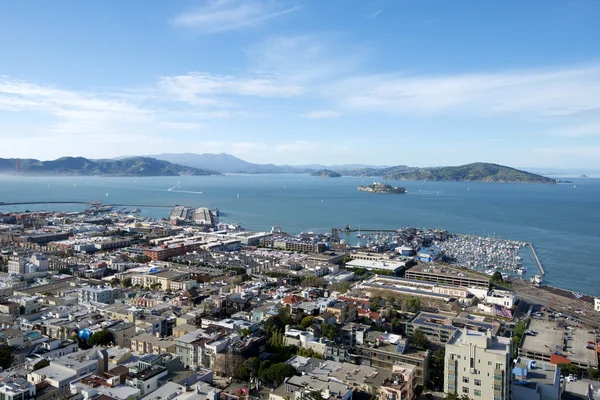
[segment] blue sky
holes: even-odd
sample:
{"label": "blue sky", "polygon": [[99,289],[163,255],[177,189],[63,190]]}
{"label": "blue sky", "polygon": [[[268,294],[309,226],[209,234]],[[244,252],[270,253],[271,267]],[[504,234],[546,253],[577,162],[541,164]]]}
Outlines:
{"label": "blue sky", "polygon": [[0,9],[0,157],[51,159],[72,154],[95,158],[175,152],[226,152],[252,162],[285,164],[346,163],[428,166],[484,161],[522,167],[600,168],[600,0],[539,1],[327,0],[97,1],[22,1],[1,3]]}

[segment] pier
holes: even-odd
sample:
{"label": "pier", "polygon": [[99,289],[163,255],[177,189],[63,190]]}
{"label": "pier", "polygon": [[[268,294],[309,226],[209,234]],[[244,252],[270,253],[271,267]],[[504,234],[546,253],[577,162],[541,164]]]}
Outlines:
{"label": "pier", "polygon": [[527,243],[527,244],[530,248],[534,258],[540,271],[542,276],[545,275],[545,271],[539,259],[532,243]]}
{"label": "pier", "polygon": [[74,201],[31,201],[29,202],[0,202],[0,206],[32,205],[55,204],[80,204],[94,206],[122,207],[159,208],[171,208],[175,205],[161,205],[139,204],[104,204],[98,201],[94,202]]}

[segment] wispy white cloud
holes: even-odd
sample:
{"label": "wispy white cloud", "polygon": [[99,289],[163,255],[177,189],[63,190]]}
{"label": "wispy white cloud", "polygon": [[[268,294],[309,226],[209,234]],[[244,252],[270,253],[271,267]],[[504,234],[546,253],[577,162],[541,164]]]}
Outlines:
{"label": "wispy white cloud", "polygon": [[380,15],[383,11],[384,10],[379,9],[367,15],[367,18],[371,19],[375,18]]}
{"label": "wispy white cloud", "polygon": [[327,91],[335,101],[348,108],[370,111],[376,110],[397,113],[415,113],[426,114],[454,112],[458,111],[468,114],[491,115],[507,113],[533,113],[546,116],[563,116],[600,109],[600,65],[582,68],[545,70],[530,70],[477,74],[450,74],[437,76],[419,75],[405,75],[400,73],[359,76],[333,83]]}
{"label": "wispy white cloud", "polygon": [[317,119],[334,118],[339,116],[340,115],[338,112],[330,110],[315,110],[302,114],[301,116],[305,118],[312,119]]}
{"label": "wispy white cloud", "polygon": [[193,72],[183,75],[164,77],[159,80],[158,88],[167,94],[172,95],[174,99],[202,105],[225,105],[229,103],[223,99],[219,100],[219,96],[287,97],[299,96],[303,90],[299,85],[284,82],[283,80],[271,77],[252,77],[248,78],[229,76],[220,76],[203,73]]}
{"label": "wispy white cloud", "polygon": [[255,0],[212,0],[207,2],[202,6],[184,13],[172,19],[171,22],[177,26],[192,28],[199,32],[208,33],[215,33],[241,29],[251,27],[257,26],[269,20],[291,13],[300,9],[300,7],[291,3],[272,0],[257,1]]}
{"label": "wispy white cloud", "polygon": [[561,138],[580,138],[596,136],[600,136],[600,114],[598,117],[598,121],[585,124],[581,124],[568,126],[558,127],[546,132],[546,136]]}
{"label": "wispy white cloud", "polygon": [[304,35],[271,37],[248,49],[247,53],[251,66],[254,70],[282,77],[289,81],[305,83],[318,81],[320,82],[343,77],[356,73],[367,57],[368,50],[364,46],[355,43],[349,44],[339,35],[333,33],[328,35]]}
{"label": "wispy white cloud", "polygon": [[555,147],[557,148],[550,147],[538,148],[534,149],[534,152],[553,156],[560,156],[573,157],[593,159],[600,159],[600,146],[575,146],[573,147]]}

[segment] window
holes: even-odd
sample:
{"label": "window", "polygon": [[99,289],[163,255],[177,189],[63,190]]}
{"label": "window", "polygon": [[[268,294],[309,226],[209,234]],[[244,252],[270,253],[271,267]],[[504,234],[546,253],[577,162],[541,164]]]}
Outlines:
{"label": "window", "polygon": [[469,388],[467,387],[462,387],[462,393],[467,394],[469,393]]}
{"label": "window", "polygon": [[481,386],[481,380],[479,379],[475,379],[474,382],[475,386]]}
{"label": "window", "polygon": [[474,395],[477,396],[481,396],[481,391],[476,389],[475,391],[474,389]]}
{"label": "window", "polygon": [[474,358],[470,358],[470,368],[474,368],[475,363],[474,362]]}
{"label": "window", "polygon": [[462,383],[469,383],[469,378],[467,377],[463,377],[462,381],[464,382]]}
{"label": "window", "polygon": [[492,364],[492,362],[490,361],[488,361],[488,366],[491,366]]}

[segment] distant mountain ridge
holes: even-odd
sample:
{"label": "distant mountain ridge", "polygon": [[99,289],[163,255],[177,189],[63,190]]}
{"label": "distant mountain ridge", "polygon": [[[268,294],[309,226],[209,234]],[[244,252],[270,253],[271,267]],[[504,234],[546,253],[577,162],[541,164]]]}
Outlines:
{"label": "distant mountain ridge", "polygon": [[178,164],[196,168],[212,170],[223,173],[246,173],[250,174],[271,173],[311,173],[317,170],[323,170],[327,169],[336,171],[343,170],[371,168],[385,168],[385,166],[375,166],[359,164],[353,164],[326,166],[318,164],[300,165],[289,165],[259,164],[247,162],[232,155],[225,153],[216,154],[212,153],[197,154],[191,153],[169,153],[167,154],[149,155],[149,157],[167,161]]}
{"label": "distant mountain ridge", "polygon": [[[34,159],[19,159],[19,174],[30,175],[76,175],[151,176],[206,175],[216,175],[220,173],[245,173],[250,174],[273,173],[312,173],[325,170],[333,175],[338,173],[345,176],[370,176],[393,180],[450,181],[478,182],[535,183],[556,184],[557,180],[540,175],[497,164],[479,162],[458,166],[421,168],[402,165],[387,167],[366,166],[358,164],[330,166],[313,165],[299,166],[279,166],[272,164],[258,164],[250,163],[228,154],[185,154],[166,154],[149,157],[131,157],[106,160],[93,160],[81,157],[65,157],[50,161],[42,161]],[[16,159],[0,159],[0,174],[16,174]]]}
{"label": "distant mountain ridge", "polygon": [[431,181],[480,182],[515,183],[534,183],[555,184],[557,180],[540,175],[497,164],[479,162],[459,166],[423,168],[404,166],[404,165],[376,170],[366,170],[346,171],[346,175],[371,176],[380,176],[386,179],[395,180]]}
{"label": "distant mountain ridge", "polygon": [[[212,171],[174,164],[169,162],[147,157],[132,157],[116,160],[92,160],[81,157],[63,157],[58,159],[49,161],[42,161],[34,159],[19,159],[19,174],[26,175],[64,175],[103,176],[169,176],[192,175],[214,175],[218,173]],[[16,174],[16,159],[0,159],[0,174]]]}
{"label": "distant mountain ridge", "polygon": [[166,154],[150,156],[156,158],[191,167],[213,170],[223,173],[246,173],[250,174],[271,173],[312,173],[323,170],[330,170],[346,176],[371,176],[394,180],[452,181],[481,182],[502,182],[555,184],[556,180],[536,174],[497,164],[479,162],[458,166],[421,168],[402,165],[388,167],[384,166],[373,166],[357,164],[327,166],[318,164],[295,166],[285,165],[279,166],[272,164],[258,164],[250,163],[225,153],[217,154],[197,154],[186,153],[182,154]]}

